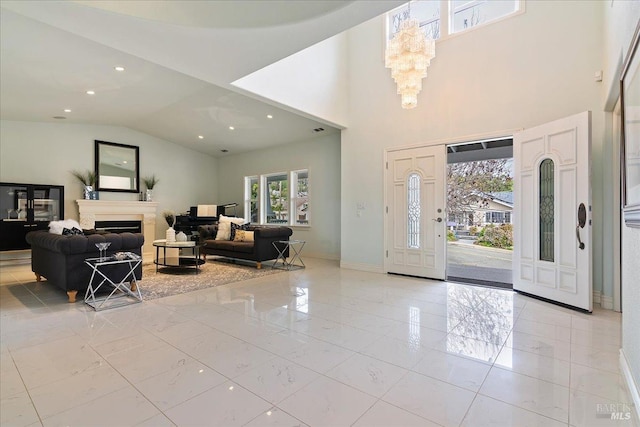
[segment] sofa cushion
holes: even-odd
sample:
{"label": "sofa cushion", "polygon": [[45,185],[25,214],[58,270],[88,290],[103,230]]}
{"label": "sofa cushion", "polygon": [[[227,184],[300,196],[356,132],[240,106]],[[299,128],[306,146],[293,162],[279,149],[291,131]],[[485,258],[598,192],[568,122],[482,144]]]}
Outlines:
{"label": "sofa cushion", "polygon": [[235,242],[254,242],[254,233],[253,231],[243,230],[236,230],[236,233],[234,239]]}
{"label": "sofa cushion", "polygon": [[239,242],[233,241],[211,240],[207,240],[204,244],[204,248],[217,251],[228,252],[232,252],[253,253],[254,249],[254,242]]}
{"label": "sofa cushion", "polygon": [[231,227],[230,236],[229,240],[235,240],[236,232],[239,230],[248,230],[249,224],[242,224],[242,225],[231,222]]}
{"label": "sofa cushion", "polygon": [[83,231],[75,227],[74,227],[70,229],[66,228],[64,228],[62,232],[62,235],[84,235]]}
{"label": "sofa cushion", "polygon": [[70,229],[74,228],[81,229],[80,225],[77,221],[70,219],[65,220],[55,221],[48,222],[49,232],[58,235],[62,235],[64,228]]}
{"label": "sofa cushion", "polygon": [[217,228],[217,232],[215,238],[216,241],[228,241],[230,240],[231,230],[231,223],[229,222],[220,222]]}
{"label": "sofa cushion", "polygon": [[234,223],[240,225],[248,223],[249,222],[244,219],[246,218],[236,217],[230,217],[222,215],[220,215],[219,218],[219,223],[228,222]]}

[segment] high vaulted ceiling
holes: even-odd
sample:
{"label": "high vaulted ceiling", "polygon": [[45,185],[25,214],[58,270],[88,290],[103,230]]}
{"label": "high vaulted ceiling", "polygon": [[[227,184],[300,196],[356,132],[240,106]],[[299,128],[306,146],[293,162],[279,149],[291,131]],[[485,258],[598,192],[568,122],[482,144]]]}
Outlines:
{"label": "high vaulted ceiling", "polygon": [[[303,112],[292,112],[238,93],[232,82],[292,54],[396,7],[401,1],[135,1],[3,1],[0,10],[0,118],[8,120],[118,125],[127,127],[216,156],[224,155],[220,150],[225,149],[231,154],[312,138],[314,128],[325,128],[324,134],[339,131],[319,118],[311,118]],[[125,71],[115,71],[114,66],[123,66]],[[87,95],[86,90],[94,90],[96,95]]]}

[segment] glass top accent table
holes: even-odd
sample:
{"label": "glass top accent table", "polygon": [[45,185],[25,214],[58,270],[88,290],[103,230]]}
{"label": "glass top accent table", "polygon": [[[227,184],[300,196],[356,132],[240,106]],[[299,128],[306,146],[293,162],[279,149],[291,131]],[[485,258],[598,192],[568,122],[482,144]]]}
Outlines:
{"label": "glass top accent table", "polygon": [[[301,269],[306,267],[301,257],[301,252],[307,242],[303,240],[279,240],[272,243],[278,252],[278,256],[271,268],[275,268],[287,270]],[[289,249],[289,255],[294,254],[287,262],[287,258],[285,255],[287,249]],[[297,260],[300,264],[295,264]]]}
{"label": "glass top accent table", "polygon": [[[156,265],[156,272],[160,271],[158,267],[182,268],[193,268],[196,274],[199,272],[199,266],[205,263],[200,257],[200,249],[201,245],[194,241],[174,242],[169,242],[162,239],[153,241],[153,245],[156,249],[156,253],[154,261]],[[190,250],[192,256],[181,256],[179,251],[183,249]],[[162,248],[162,256],[159,254]]]}
{"label": "glass top accent table", "polygon": [[[89,258],[84,261],[93,271],[85,295],[85,303],[92,307],[96,311],[142,302],[142,298],[135,275],[135,270],[142,262],[142,258],[135,254],[127,254],[121,259],[116,258],[117,255],[100,258]],[[108,266],[118,265],[116,264],[123,264],[128,266],[129,272],[116,284],[108,275]]]}

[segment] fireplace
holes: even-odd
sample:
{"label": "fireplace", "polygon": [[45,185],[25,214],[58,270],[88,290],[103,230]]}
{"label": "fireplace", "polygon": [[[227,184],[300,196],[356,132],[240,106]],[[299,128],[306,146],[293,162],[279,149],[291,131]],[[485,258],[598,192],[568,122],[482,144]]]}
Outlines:
{"label": "fireplace", "polygon": [[132,221],[112,220],[109,221],[95,221],[95,229],[98,231],[102,231],[110,233],[121,233],[125,232],[136,233],[142,233],[142,226],[140,221]]}
{"label": "fireplace", "polygon": [[144,245],[142,250],[144,262],[152,262],[154,253],[153,242],[156,238],[156,213],[158,202],[122,201],[94,200],[83,200],[76,200],[79,208],[80,225],[86,229],[91,229],[96,228],[96,223],[105,222],[109,223],[116,222],[136,222],[140,225],[141,231],[144,236]]}

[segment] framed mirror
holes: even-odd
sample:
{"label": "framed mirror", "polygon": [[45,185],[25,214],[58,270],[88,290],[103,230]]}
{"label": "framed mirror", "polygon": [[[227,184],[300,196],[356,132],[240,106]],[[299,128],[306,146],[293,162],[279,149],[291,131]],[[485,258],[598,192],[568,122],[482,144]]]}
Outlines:
{"label": "framed mirror", "polygon": [[127,192],[139,193],[139,147],[135,146],[95,140],[95,156],[96,190],[100,191]]}

